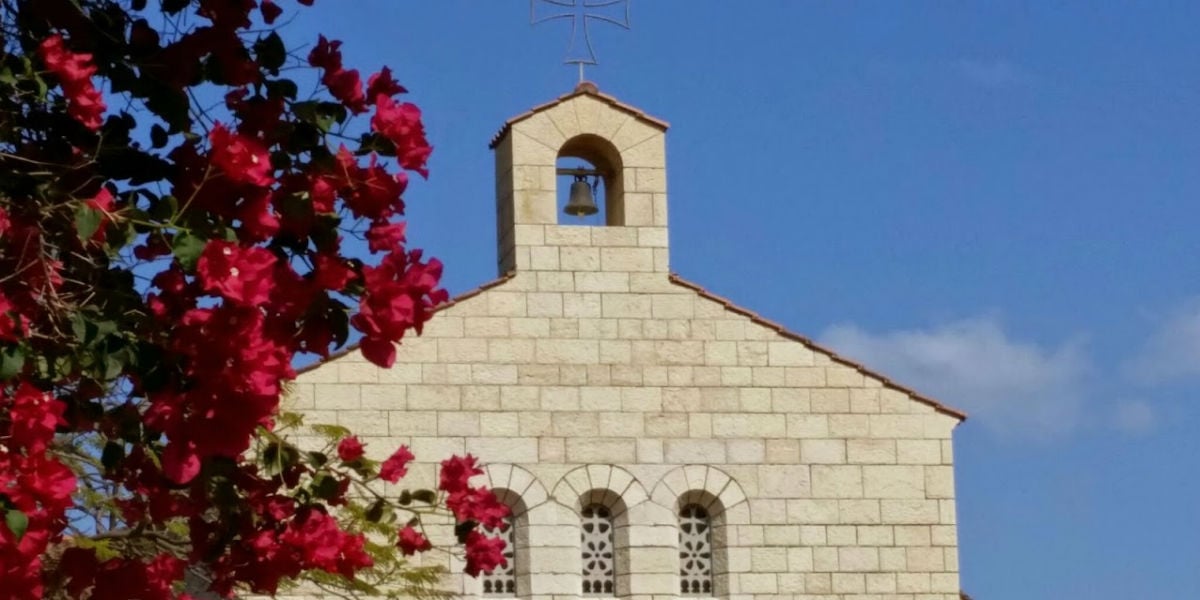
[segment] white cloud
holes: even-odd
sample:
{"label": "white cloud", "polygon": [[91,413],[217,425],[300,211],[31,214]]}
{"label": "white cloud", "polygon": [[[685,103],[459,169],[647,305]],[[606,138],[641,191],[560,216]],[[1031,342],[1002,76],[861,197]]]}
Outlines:
{"label": "white cloud", "polygon": [[1033,78],[1030,72],[1018,65],[1009,61],[1001,59],[990,60],[968,59],[960,59],[956,64],[958,72],[969,81],[980,86],[990,88],[1005,88],[1019,86],[1030,83]]}
{"label": "white cloud", "polygon": [[965,411],[984,425],[996,431],[1042,437],[1071,430],[1078,422],[1084,394],[1083,385],[1090,365],[1078,342],[1067,342],[1055,347],[1044,347],[1035,343],[1011,339],[996,317],[980,317],[953,322],[925,329],[872,333],[851,324],[835,325],[822,332],[820,339],[836,351],[860,361],[899,382]]}
{"label": "white cloud", "polygon": [[1118,430],[1131,435],[1144,435],[1153,431],[1157,425],[1157,414],[1147,402],[1140,401],[1129,401],[1118,403],[1113,415],[1112,424]]}
{"label": "white cloud", "polygon": [[1137,354],[1125,363],[1126,373],[1139,382],[1150,384],[1166,383],[1177,380],[1200,378],[1200,297],[1185,303],[1163,319]]}

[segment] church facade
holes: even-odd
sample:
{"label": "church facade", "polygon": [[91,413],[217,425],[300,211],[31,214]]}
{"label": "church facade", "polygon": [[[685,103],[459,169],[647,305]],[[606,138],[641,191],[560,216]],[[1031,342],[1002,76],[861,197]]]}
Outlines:
{"label": "church facade", "polygon": [[[508,121],[494,139],[499,278],[441,307],[421,336],[405,339],[393,369],[379,369],[352,350],[303,371],[296,383],[291,405],[310,422],[349,426],[377,454],[408,444],[417,458],[403,487],[434,486],[438,461],[452,454],[472,453],[486,463],[486,481],[513,510],[509,567],[479,579],[455,576],[450,588],[468,598],[667,598],[956,600],[959,596],[952,433],[964,415],[892,382],[670,272],[664,123],[583,83],[574,92]],[[577,157],[594,165],[604,182],[605,226],[560,225],[557,190],[561,157]]]}

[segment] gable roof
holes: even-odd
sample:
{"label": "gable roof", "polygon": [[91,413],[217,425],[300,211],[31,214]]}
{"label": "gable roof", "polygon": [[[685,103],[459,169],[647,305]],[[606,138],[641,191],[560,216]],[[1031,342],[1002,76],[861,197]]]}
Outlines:
{"label": "gable roof", "polygon": [[601,101],[611,106],[629,114],[636,118],[665,131],[669,128],[669,123],[661,119],[648,115],[638,108],[620,101],[613,96],[601,93],[594,83],[584,81],[578,84],[572,92],[561,96],[555,100],[536,106],[523,113],[508,119],[501,128],[493,137],[488,147],[494,149],[503,138],[507,136],[513,125],[526,119],[537,113],[551,108],[578,96],[586,95]]}
{"label": "gable roof", "polygon": [[[864,375],[881,381],[884,387],[904,393],[916,401],[931,407],[936,411],[963,421],[968,418],[966,413],[943,404],[910,388],[897,384],[885,376],[849,359],[840,356],[832,350],[815,342],[809,338],[789,330],[782,325],[762,317],[753,311],[737,305],[731,301],[710,292],[698,284],[689,281],[672,272],[667,277],[672,284],[691,290],[701,297],[723,305],[725,310],[748,318],[754,323],[772,330],[784,338],[801,343],[809,349],[827,355],[836,363],[852,368]],[[434,313],[479,295],[488,290],[499,287],[514,278],[518,273],[514,270],[461,294],[434,308]],[[313,370],[328,362],[352,353],[358,350],[360,344],[356,342],[320,360],[296,370],[298,374]]]}
{"label": "gable roof", "polygon": [[897,384],[886,377],[854,361],[840,356],[832,350],[819,344],[808,338],[792,331],[779,324],[764,318],[752,311],[737,305],[731,301],[710,292],[699,285],[688,281],[673,272],[668,279],[674,284],[691,290],[703,298],[722,304],[726,310],[746,317],[756,324],[775,331],[782,337],[801,343],[810,349],[829,356],[834,362],[854,369],[862,374],[881,381],[885,387],[899,391],[909,396],[916,401],[930,406],[938,412],[965,421],[968,414],[945,405],[904,386]]}

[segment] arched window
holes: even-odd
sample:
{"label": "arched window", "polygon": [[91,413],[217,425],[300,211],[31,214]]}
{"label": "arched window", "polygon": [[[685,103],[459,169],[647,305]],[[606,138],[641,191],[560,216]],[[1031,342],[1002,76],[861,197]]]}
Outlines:
{"label": "arched window", "polygon": [[582,520],[581,540],[582,556],[582,591],[584,595],[596,595],[611,596],[615,593],[614,542],[614,529],[612,515],[608,507],[595,503],[584,508],[581,514]]}
{"label": "arched window", "polygon": [[698,504],[687,504],[681,510],[679,516],[680,586],[681,594],[687,596],[713,596],[713,574],[712,523],[708,510]]}
{"label": "arched window", "polygon": [[494,597],[512,597],[517,595],[517,566],[515,542],[516,538],[514,520],[511,514],[505,520],[504,526],[500,531],[484,529],[485,534],[498,537],[504,540],[506,545],[503,555],[507,562],[505,566],[499,566],[490,574],[481,574],[481,580],[483,595]]}

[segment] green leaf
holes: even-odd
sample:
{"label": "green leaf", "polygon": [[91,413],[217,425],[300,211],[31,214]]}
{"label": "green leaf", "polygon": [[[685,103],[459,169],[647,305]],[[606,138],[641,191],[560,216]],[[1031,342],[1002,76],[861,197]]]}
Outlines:
{"label": "green leaf", "polygon": [[11,379],[20,373],[23,369],[26,358],[24,350],[18,346],[11,346],[11,347],[0,350],[0,381]]}
{"label": "green leaf", "polygon": [[271,34],[256,41],[253,46],[254,52],[260,65],[269,70],[273,73],[277,73],[279,68],[282,67],[287,57],[286,48],[278,33],[272,32]]}
{"label": "green leaf", "polygon": [[15,541],[20,542],[28,527],[28,517],[21,511],[14,509],[10,509],[6,512],[5,519],[5,523],[10,532],[14,535]]}
{"label": "green leaf", "polygon": [[434,491],[426,489],[421,489],[412,493],[412,497],[415,501],[427,504],[434,504],[436,501],[436,494]]}
{"label": "green leaf", "polygon": [[191,271],[195,266],[197,261],[205,246],[206,241],[190,233],[184,233],[176,236],[173,244],[172,251],[174,255],[180,263],[186,270]]}
{"label": "green leaf", "polygon": [[268,81],[264,84],[270,98],[276,98],[280,97],[293,100],[297,98],[299,92],[297,84],[291,80],[287,79],[280,79],[278,80],[272,80]]}
{"label": "green leaf", "polygon": [[323,453],[314,451],[311,451],[306,453],[308,460],[314,467],[319,468],[325,465],[328,461],[328,457]]}
{"label": "green leaf", "polygon": [[156,124],[152,126],[150,134],[153,148],[163,148],[168,142],[168,133],[161,125]]}
{"label": "green leaf", "polygon": [[309,426],[315,433],[324,437],[332,441],[338,441],[353,434],[348,428],[339,425],[319,424]]}
{"label": "green leaf", "polygon": [[318,498],[325,500],[329,500],[335,498],[338,494],[340,487],[339,483],[336,477],[331,476],[325,473],[320,473],[314,479],[312,485],[313,494]]}
{"label": "green leaf", "polygon": [[100,228],[100,223],[104,220],[104,216],[103,212],[97,210],[86,204],[80,204],[78,209],[76,209],[76,232],[79,236],[79,241],[86,241],[90,240],[92,235],[96,235],[96,230]]}
{"label": "green leaf", "polygon": [[125,449],[124,444],[114,441],[109,441],[105,446],[102,452],[101,461],[104,467],[109,470],[113,469],[125,456]]}
{"label": "green leaf", "polygon": [[366,520],[373,523],[377,523],[381,521],[385,515],[385,511],[387,505],[383,498],[379,498],[368,507],[364,514]]}
{"label": "green leaf", "polygon": [[6,66],[0,69],[0,83],[11,85],[16,85],[17,80],[10,67]]}

